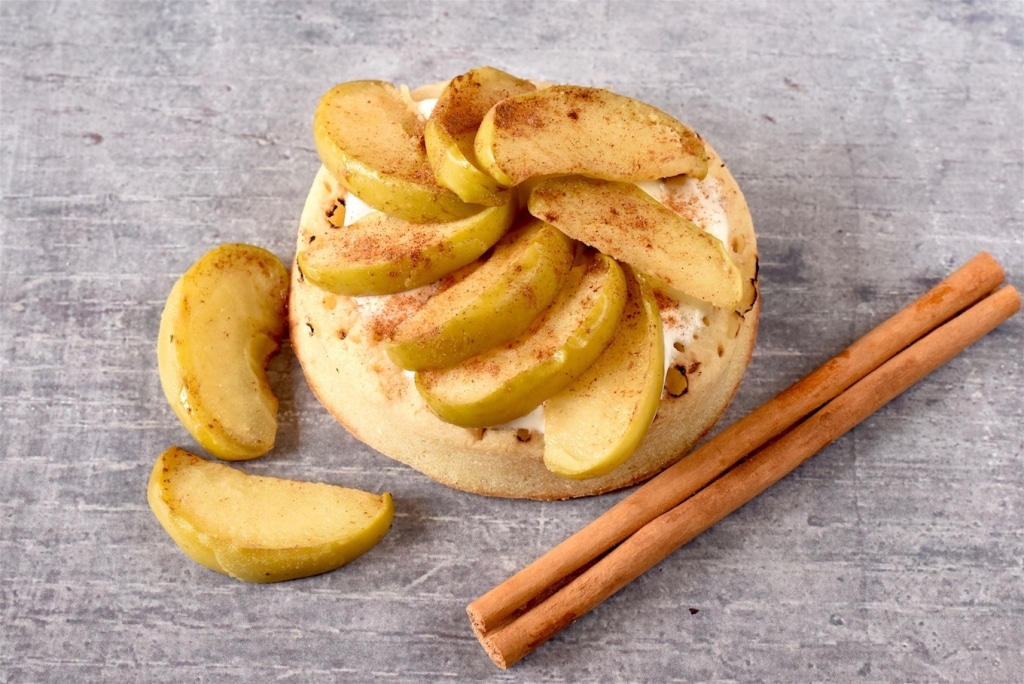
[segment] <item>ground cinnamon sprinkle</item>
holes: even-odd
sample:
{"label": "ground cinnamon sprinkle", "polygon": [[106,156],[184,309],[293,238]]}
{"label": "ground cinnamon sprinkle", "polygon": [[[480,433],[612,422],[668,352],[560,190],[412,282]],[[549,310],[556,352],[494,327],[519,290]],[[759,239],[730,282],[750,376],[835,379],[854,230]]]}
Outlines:
{"label": "ground cinnamon sprinkle", "polygon": [[688,194],[684,197],[679,193],[669,193],[668,197],[664,200],[664,204],[682,217],[696,223],[696,219],[701,215],[701,200],[696,195]]}
{"label": "ground cinnamon sprinkle", "polygon": [[[414,229],[405,231],[399,231],[373,226],[369,222],[379,223],[401,221],[392,217],[371,215],[344,229],[351,232],[343,244],[346,259],[351,262],[362,263],[391,262],[399,261],[409,255],[417,255],[421,258],[424,251],[444,245],[439,237],[431,235],[428,231]],[[392,239],[395,234],[401,234],[404,239],[398,240]],[[388,235],[386,239],[381,236]]]}
{"label": "ground cinnamon sprinkle", "polygon": [[427,300],[436,292],[436,288],[428,287],[388,296],[380,310],[371,315],[367,315],[364,321],[364,326],[374,340],[381,340],[389,338],[403,321],[424,306]]}
{"label": "ground cinnamon sprinkle", "polygon": [[662,292],[655,290],[653,294],[663,320],[664,325],[669,326],[674,326],[679,324],[679,318],[677,308],[677,302],[672,298]]}

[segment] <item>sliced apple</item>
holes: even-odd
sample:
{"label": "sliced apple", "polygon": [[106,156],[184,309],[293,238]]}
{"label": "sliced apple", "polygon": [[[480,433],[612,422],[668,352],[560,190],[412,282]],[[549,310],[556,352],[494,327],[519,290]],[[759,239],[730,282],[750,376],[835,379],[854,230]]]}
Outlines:
{"label": "sliced apple", "polygon": [[570,236],[632,266],[646,275],[652,276],[670,289],[730,310],[736,308],[742,300],[744,284],[742,274],[719,239],[669,209],[634,184],[600,180],[576,176],[542,179],[533,185],[528,201],[529,213],[555,226]]}
{"label": "sliced apple", "polygon": [[516,213],[514,198],[508,196],[506,204],[481,209],[467,218],[437,223],[415,223],[377,211],[371,212],[350,225],[340,225],[324,212],[304,214],[297,263],[304,277],[317,286],[328,291],[349,296],[392,294],[429,284],[476,260],[495,244],[512,224]]}
{"label": "sliced apple", "polygon": [[337,85],[323,96],[315,112],[313,125],[314,141],[322,163],[346,189],[377,210],[414,222],[433,222],[464,218],[479,211],[479,207],[464,202],[450,190],[438,184],[426,156],[422,132],[424,123],[409,97],[393,85],[382,81],[353,81]]}
{"label": "sliced apple", "polygon": [[537,175],[580,174],[603,179],[629,181],[651,180],[684,174],[703,179],[707,172],[707,153],[700,139],[690,128],[653,106],[603,89],[565,85],[546,88],[500,101],[483,118],[474,142],[474,149],[478,164],[501,185],[511,187]]}
{"label": "sliced apple", "polygon": [[429,299],[426,304],[397,327],[388,343],[388,353],[397,365],[408,370],[421,370],[451,366],[517,337],[527,329],[537,316],[551,304],[566,281],[574,260],[574,242],[557,229],[538,220],[532,220],[526,225],[506,235],[497,245],[492,255],[467,277]]}
{"label": "sliced apple", "polygon": [[164,394],[183,425],[204,448],[214,455],[227,460],[251,459],[262,455],[273,447],[276,435],[278,403],[265,374],[267,361],[278,349],[287,327],[286,308],[289,284],[288,271],[277,257],[262,248],[244,244],[227,244],[215,248],[198,260],[173,286],[162,314],[157,347],[159,373]]}
{"label": "sliced apple", "polygon": [[651,287],[626,268],[629,294],[626,305],[611,343],[592,365],[566,388],[548,399],[545,405],[544,460],[548,469],[562,476],[577,479],[596,477],[610,472],[631,455],[646,433],[659,407],[664,381],[664,345],[659,309]]}
{"label": "sliced apple", "polygon": [[392,498],[386,493],[381,495],[325,484],[250,475],[225,465],[207,461],[174,446],[157,458],[148,485],[147,500],[157,520],[184,552],[202,566],[244,581],[262,583],[296,579],[331,571],[359,557],[376,545],[390,529],[394,514]]}
{"label": "sliced apple", "polygon": [[441,93],[427,122],[424,134],[427,156],[439,184],[452,190],[465,202],[493,205],[502,202],[506,190],[492,178],[478,168],[473,147],[478,127],[490,108],[502,99],[536,90],[532,83],[491,67],[480,67],[452,79]]}
{"label": "sliced apple", "polygon": [[524,334],[512,341],[449,368],[416,372],[415,385],[430,408],[446,422],[466,427],[487,427],[501,424],[529,413],[546,399],[563,388],[590,366],[610,342],[626,300],[626,279],[620,266],[607,255],[591,252],[583,255],[556,299]]}

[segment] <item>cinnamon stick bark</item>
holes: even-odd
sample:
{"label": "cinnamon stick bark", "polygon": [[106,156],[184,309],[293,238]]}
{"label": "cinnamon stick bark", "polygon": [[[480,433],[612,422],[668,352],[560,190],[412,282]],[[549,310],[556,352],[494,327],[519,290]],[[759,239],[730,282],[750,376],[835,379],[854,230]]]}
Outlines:
{"label": "cinnamon stick bark", "polygon": [[1020,296],[1014,288],[1006,286],[888,360],[793,429],[736,466],[684,502],[654,519],[553,595],[496,630],[477,632],[482,644],[495,663],[505,669],[654,566],[671,553],[756,496],[880,408],[998,326],[1021,308]]}
{"label": "cinnamon stick bark", "polygon": [[1001,267],[990,254],[981,252],[932,289],[801,380],[629,495],[608,511],[512,577],[469,604],[467,611],[474,630],[479,636],[493,630],[596,559],[650,521],[680,503],[731,466],[795,424],[914,341],[993,291],[1006,277]]}

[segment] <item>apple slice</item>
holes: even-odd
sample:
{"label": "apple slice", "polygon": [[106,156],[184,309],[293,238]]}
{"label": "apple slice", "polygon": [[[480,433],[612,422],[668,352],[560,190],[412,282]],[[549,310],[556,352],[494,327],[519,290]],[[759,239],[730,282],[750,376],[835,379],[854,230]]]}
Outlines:
{"label": "apple slice", "polygon": [[611,180],[632,181],[651,180],[684,174],[703,179],[707,172],[707,153],[700,139],[691,129],[657,108],[634,99],[597,88],[564,85],[546,88],[500,101],[484,116],[475,139],[474,148],[478,164],[501,185],[511,187],[537,175],[578,174]]}
{"label": "apple slice", "polygon": [[498,102],[509,97],[536,90],[532,83],[491,67],[484,66],[470,71],[451,80],[440,95],[427,122],[424,134],[427,156],[439,184],[452,190],[465,202],[493,205],[504,201],[505,189],[477,167],[473,147],[477,129],[489,109]]}
{"label": "apple slice", "polygon": [[542,179],[532,187],[528,201],[529,213],[555,226],[570,236],[632,266],[643,274],[652,276],[670,289],[710,303],[719,308],[730,310],[736,308],[743,298],[743,276],[720,240],[663,205],[634,184],[600,180],[576,176]]}
{"label": "apple slice", "polygon": [[286,307],[290,276],[281,261],[267,250],[247,244],[225,244],[210,251],[189,268],[171,290],[161,318],[157,349],[159,371],[163,392],[180,421],[203,447],[220,458],[231,460],[249,459],[261,456],[273,447],[276,435],[278,403],[266,377],[266,363],[276,353],[287,328]]}
{"label": "apple slice", "polygon": [[377,210],[414,222],[436,222],[466,217],[477,212],[479,207],[463,202],[450,190],[438,185],[426,156],[422,132],[424,124],[410,98],[393,85],[380,81],[353,81],[337,85],[323,96],[315,112],[313,125],[314,141],[322,163],[346,189]]}
{"label": "apple slice", "polygon": [[577,479],[596,477],[608,473],[629,457],[645,435],[658,410],[664,383],[664,346],[660,314],[652,288],[630,270],[626,268],[628,288],[627,302],[612,342],[591,366],[568,387],[548,399],[545,405],[544,460],[548,469],[562,476]]}
{"label": "apple slice", "polygon": [[599,253],[587,252],[573,268],[566,284],[552,304],[524,334],[512,341],[449,368],[416,372],[415,385],[429,406],[443,421],[466,427],[488,427],[502,424],[530,412],[550,396],[563,388],[590,366],[610,342],[626,300],[626,279],[620,266],[611,258]]}
{"label": "apple slice", "polygon": [[492,255],[467,277],[429,299],[425,305],[398,326],[388,342],[388,353],[398,366],[408,370],[421,370],[451,366],[515,338],[525,331],[539,314],[551,304],[564,284],[572,266],[575,253],[574,242],[554,227],[533,219],[526,225],[506,235],[497,245]]}
{"label": "apple slice", "polygon": [[157,458],[148,484],[147,500],[161,526],[188,556],[205,567],[247,582],[267,583],[293,579],[329,572],[359,557],[377,544],[389,530],[395,513],[391,496],[387,493],[381,495],[325,484],[250,475],[225,465],[207,461],[174,446]]}
{"label": "apple slice", "polygon": [[408,290],[437,281],[444,276],[476,260],[497,242],[513,223],[516,211],[512,196],[504,205],[481,208],[467,218],[437,223],[415,223],[374,210],[346,227],[334,214],[346,192],[323,169],[314,182],[326,183],[325,191],[302,212],[297,263],[303,276],[315,285],[330,292],[351,296],[391,294]]}

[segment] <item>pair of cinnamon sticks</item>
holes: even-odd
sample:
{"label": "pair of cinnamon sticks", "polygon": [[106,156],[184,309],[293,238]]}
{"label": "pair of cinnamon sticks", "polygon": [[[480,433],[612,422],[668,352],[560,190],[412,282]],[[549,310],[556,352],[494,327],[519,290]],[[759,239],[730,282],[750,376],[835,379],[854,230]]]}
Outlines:
{"label": "pair of cinnamon sticks", "polygon": [[467,611],[475,634],[496,666],[507,668],[708,528],[759,494],[911,386],[1001,324],[1021,308],[1020,294],[1011,286],[1000,287],[1006,275],[992,256],[982,252],[925,294],[801,380],[630,494],[608,511],[512,577],[468,605]]}

